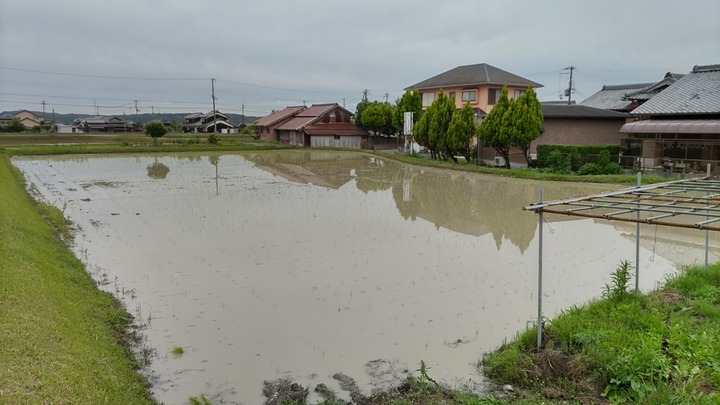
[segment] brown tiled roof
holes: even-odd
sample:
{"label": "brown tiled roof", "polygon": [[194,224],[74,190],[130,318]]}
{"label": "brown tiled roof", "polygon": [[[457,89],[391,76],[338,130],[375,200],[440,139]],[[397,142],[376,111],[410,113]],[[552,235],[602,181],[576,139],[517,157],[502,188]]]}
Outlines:
{"label": "brown tiled roof", "polygon": [[306,106],[290,106],[278,111],[277,111],[259,119],[255,123],[256,126],[269,126],[285,119],[289,118],[306,109]]}
{"label": "brown tiled roof", "polygon": [[307,116],[305,117],[295,117],[291,119],[277,127],[276,130],[285,130],[296,131],[301,129],[312,122],[318,117],[314,116]]}
{"label": "brown tiled roof", "polygon": [[319,117],[327,113],[333,109],[340,106],[336,103],[331,103],[327,104],[314,104],[296,115],[299,117]]}

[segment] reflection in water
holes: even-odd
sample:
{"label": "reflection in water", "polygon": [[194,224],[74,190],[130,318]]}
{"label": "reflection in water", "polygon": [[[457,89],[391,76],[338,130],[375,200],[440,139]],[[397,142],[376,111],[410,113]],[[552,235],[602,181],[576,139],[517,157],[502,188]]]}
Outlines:
{"label": "reflection in water", "polygon": [[[366,373],[368,363],[380,358],[393,362],[395,370],[414,369],[421,359],[431,367],[433,377],[451,383],[481,380],[470,364],[533,321],[536,309],[537,217],[520,209],[536,199],[536,182],[415,167],[356,152],[284,151],[234,154],[185,153],[158,157],[145,155],[13,158],[28,180],[49,202],[65,208],[65,214],[84,231],[76,236],[75,251],[94,275],[116,281],[104,287],[117,294],[137,319],[153,319],[145,331],[148,345],[158,350],[151,366],[158,379],[153,392],[162,403],[185,403],[189,396],[222,394],[224,402],[261,403],[262,380],[290,376],[305,385],[323,383],[341,393],[332,375],[339,371],[354,377],[367,394],[378,376]],[[591,221],[548,217],[552,231],[545,234],[547,316],[599,295],[619,260],[635,258],[631,231]],[[664,255],[670,252],[658,244],[656,249],[644,242],[642,252],[644,277],[640,288],[649,289],[675,268]],[[545,187],[547,199],[605,191],[607,186],[549,183]],[[167,166],[164,182],[147,180],[155,161]],[[185,353],[181,358],[168,355],[174,346],[183,346]]]}
{"label": "reflection in water", "polygon": [[162,163],[155,161],[155,162],[147,166],[147,173],[148,177],[152,178],[157,180],[166,178],[170,170],[169,167]]}

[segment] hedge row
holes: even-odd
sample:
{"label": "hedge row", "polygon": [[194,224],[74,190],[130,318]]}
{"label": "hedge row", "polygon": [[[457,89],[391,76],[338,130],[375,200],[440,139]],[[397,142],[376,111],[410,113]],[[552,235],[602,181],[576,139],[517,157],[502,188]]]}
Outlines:
{"label": "hedge row", "polygon": [[537,146],[537,159],[541,161],[547,161],[549,154],[553,151],[557,150],[564,155],[570,155],[573,159],[590,155],[594,156],[599,154],[603,150],[607,150],[610,154],[612,156],[618,155],[622,150],[621,145],[612,144],[608,144],[568,145],[558,145],[545,144]]}

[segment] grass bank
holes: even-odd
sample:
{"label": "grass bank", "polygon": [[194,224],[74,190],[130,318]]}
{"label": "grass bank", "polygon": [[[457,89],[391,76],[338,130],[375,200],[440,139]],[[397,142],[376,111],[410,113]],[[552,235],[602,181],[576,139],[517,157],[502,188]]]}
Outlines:
{"label": "grass bank", "polygon": [[604,298],[583,305],[570,308],[544,325],[544,345],[541,351],[536,350],[536,329],[529,330],[483,359],[486,374],[497,381],[513,384],[550,399],[594,403],[608,401],[616,403],[669,404],[720,404],[720,263],[708,269],[694,268],[669,279],[661,290],[644,295],[627,292],[628,272],[627,263],[622,263],[614,273],[612,283],[605,288]]}
{"label": "grass bank", "polygon": [[0,326],[0,403],[75,404],[104,404],[108,403],[149,404],[154,403],[148,392],[147,384],[137,371],[137,366],[129,347],[128,323],[132,320],[120,303],[109,294],[101,292],[85,271],[84,266],[69,250],[58,235],[70,235],[63,216],[56,208],[35,202],[26,192],[21,175],[12,167],[6,154],[0,153]]}

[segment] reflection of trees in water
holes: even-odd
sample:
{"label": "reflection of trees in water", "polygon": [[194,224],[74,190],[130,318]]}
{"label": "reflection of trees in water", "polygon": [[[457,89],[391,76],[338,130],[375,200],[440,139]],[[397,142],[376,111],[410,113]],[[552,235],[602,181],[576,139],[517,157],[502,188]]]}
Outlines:
{"label": "reflection of trees in water", "polygon": [[155,162],[147,166],[147,174],[149,178],[156,179],[165,179],[170,171],[169,167],[162,163],[155,161]]}
{"label": "reflection of trees in water", "polygon": [[478,236],[491,233],[499,250],[503,239],[508,239],[523,252],[527,249],[535,234],[538,219],[531,213],[522,211],[522,207],[532,200],[537,188],[530,183],[510,183],[504,180],[490,177],[408,167],[405,182],[393,186],[393,193],[398,209],[403,217],[413,219],[420,217],[432,222],[437,228],[441,227],[465,234]]}
{"label": "reflection of trees in water", "polygon": [[323,179],[324,185],[336,188],[351,180],[354,172],[357,189],[364,192],[391,190],[400,214],[406,219],[414,220],[419,217],[431,222],[438,228],[442,227],[456,232],[478,236],[491,233],[499,250],[503,239],[508,239],[523,252],[528,248],[537,228],[537,218],[533,213],[521,211],[524,206],[537,199],[537,186],[531,182],[513,181],[485,176],[405,165],[373,156],[331,151],[274,151],[270,152],[253,152],[245,155],[246,159],[253,162],[259,167],[291,180],[305,183],[309,181]]}

